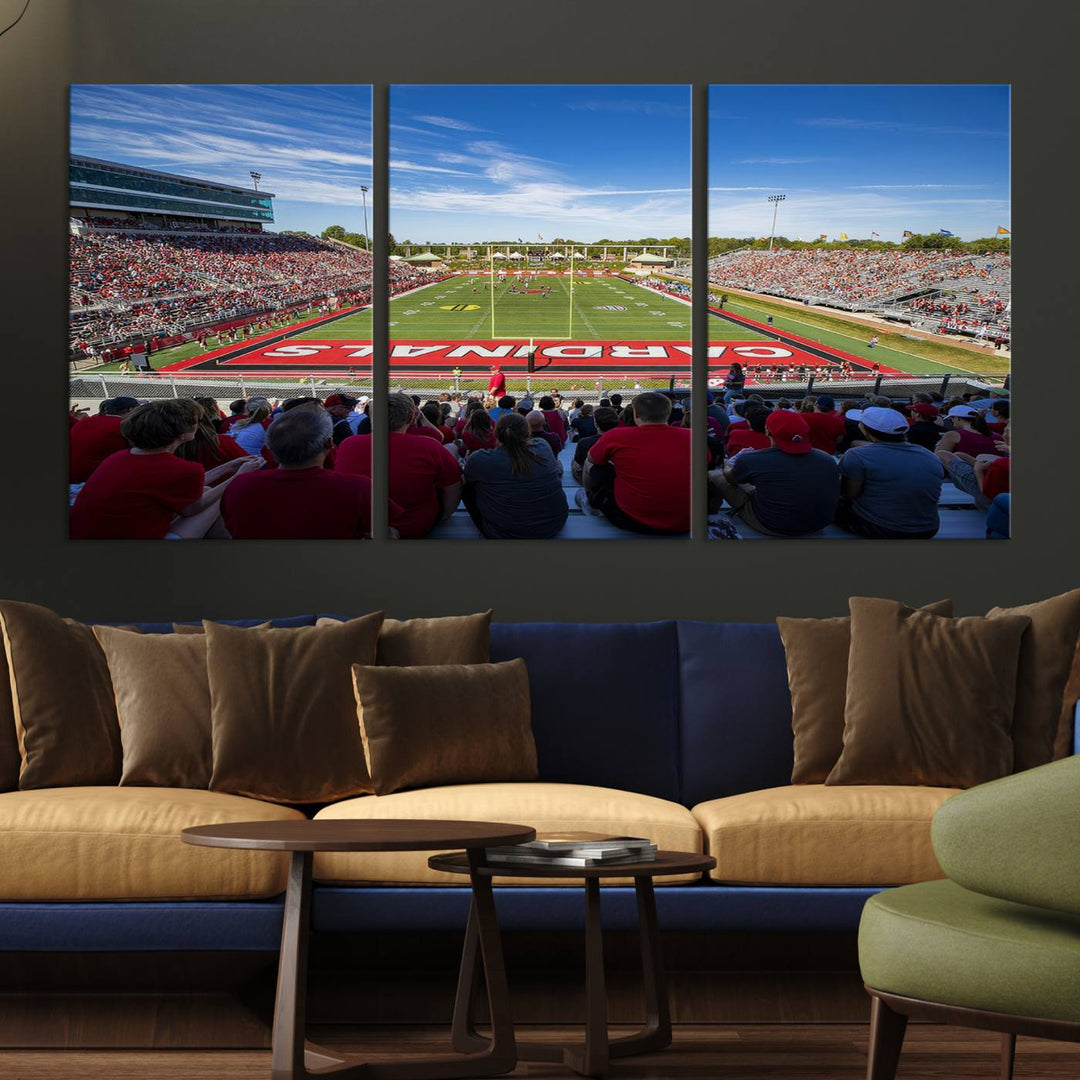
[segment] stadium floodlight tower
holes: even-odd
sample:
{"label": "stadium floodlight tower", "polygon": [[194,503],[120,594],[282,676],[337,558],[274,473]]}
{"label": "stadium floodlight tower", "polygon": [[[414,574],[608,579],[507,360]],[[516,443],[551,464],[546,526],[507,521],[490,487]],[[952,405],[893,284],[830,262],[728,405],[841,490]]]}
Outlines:
{"label": "stadium floodlight tower", "polygon": [[251,177],[255,191],[258,191],[258,185],[262,178],[262,173],[257,171],[250,171],[249,176]]}
{"label": "stadium floodlight tower", "polygon": [[362,195],[364,219],[364,233],[367,243],[368,250],[371,251],[372,249],[371,239],[368,230],[368,221],[366,201],[366,195],[369,189],[367,186],[361,185],[360,188]]}
{"label": "stadium floodlight tower", "polygon": [[772,252],[775,234],[777,213],[779,203],[787,199],[784,194],[769,195],[767,201],[773,204],[774,210],[768,250]]}

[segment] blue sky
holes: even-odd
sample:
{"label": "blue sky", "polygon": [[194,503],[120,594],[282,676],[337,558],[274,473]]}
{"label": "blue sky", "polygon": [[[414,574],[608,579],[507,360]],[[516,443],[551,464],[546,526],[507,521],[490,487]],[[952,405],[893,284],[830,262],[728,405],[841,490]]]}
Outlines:
{"label": "blue sky", "polygon": [[71,90],[71,152],[249,187],[251,170],[262,172],[261,188],[275,194],[275,229],[301,229],[317,234],[334,222],[351,231],[364,231],[360,184],[371,186],[371,98],[369,86],[263,85],[76,85]]}
{"label": "blue sky", "polygon": [[[687,236],[691,229],[690,92],[687,86],[513,86],[410,86],[391,87],[391,228],[396,238],[422,242],[569,238],[581,242],[619,238]],[[416,164],[434,171],[417,172]]]}
{"label": "blue sky", "polygon": [[967,240],[993,235],[999,225],[1009,227],[1009,87],[992,85],[766,86],[716,86],[710,87],[710,235],[731,236],[769,235],[772,211],[767,194],[786,194],[779,208],[777,234],[810,240],[825,232],[831,237],[869,238],[874,230],[887,240],[900,240],[903,230],[932,233],[944,228]]}

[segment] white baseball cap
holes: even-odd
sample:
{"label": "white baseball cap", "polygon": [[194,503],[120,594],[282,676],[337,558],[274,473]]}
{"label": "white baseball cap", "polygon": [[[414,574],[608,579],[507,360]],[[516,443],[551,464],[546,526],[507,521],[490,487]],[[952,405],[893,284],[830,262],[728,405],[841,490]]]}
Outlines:
{"label": "white baseball cap", "polygon": [[968,405],[958,405],[951,408],[946,415],[949,418],[973,418],[979,415],[978,410]]}
{"label": "white baseball cap", "polygon": [[[878,433],[891,435],[905,433],[909,426],[906,418],[894,409],[874,406],[862,410],[857,418],[865,427]],[[848,412],[847,417],[852,419],[852,413]]]}

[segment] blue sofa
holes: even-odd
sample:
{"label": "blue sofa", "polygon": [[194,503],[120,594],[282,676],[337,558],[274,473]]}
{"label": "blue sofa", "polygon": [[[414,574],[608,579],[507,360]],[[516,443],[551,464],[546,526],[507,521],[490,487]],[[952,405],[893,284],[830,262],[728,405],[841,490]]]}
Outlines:
{"label": "blue sofa", "polygon": [[[534,728],[541,781],[635,793],[687,808],[737,796],[752,804],[755,792],[774,791],[774,799],[799,798],[801,789],[789,788],[792,763],[791,707],[783,648],[775,625],[662,621],[638,624],[494,623],[491,632],[491,660],[526,659],[530,674]],[[0,902],[0,952],[51,951],[276,950],[280,936],[282,897],[255,900],[162,902]],[[700,880],[658,888],[660,926],[667,931],[855,932],[865,900],[880,888],[905,882],[918,872],[899,867],[894,880],[837,884],[776,882],[765,872],[755,881]],[[469,891],[457,885],[319,884],[317,872],[312,911],[312,928],[323,933],[461,931],[466,919]],[[496,889],[501,925],[508,931],[576,930],[581,924],[581,893],[570,888],[517,886]],[[603,891],[605,926],[618,930],[637,925],[633,888],[611,886]],[[275,625],[311,625],[316,615],[276,620]],[[148,633],[172,632],[171,624],[148,623],[139,628]],[[926,850],[932,809],[925,811]],[[723,840],[703,840],[724,849]]]}

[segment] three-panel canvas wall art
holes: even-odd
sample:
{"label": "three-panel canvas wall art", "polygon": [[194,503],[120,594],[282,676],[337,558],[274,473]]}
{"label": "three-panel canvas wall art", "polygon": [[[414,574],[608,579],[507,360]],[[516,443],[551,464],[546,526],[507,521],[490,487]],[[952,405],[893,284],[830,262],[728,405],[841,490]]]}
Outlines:
{"label": "three-panel canvas wall art", "polygon": [[[71,87],[69,213],[70,537],[80,540],[370,539],[378,515],[381,539],[408,540],[823,540],[1008,538],[1011,530],[1011,271],[1009,87],[997,85],[713,85],[708,92],[707,138],[694,147],[692,88],[678,85],[396,85],[389,88],[389,169],[376,167],[369,85],[122,85]],[[708,228],[693,223],[694,182],[707,184]],[[376,236],[377,198],[389,197],[389,236]],[[374,441],[386,437],[388,463],[373,483]],[[376,289],[388,293],[383,326],[373,324]],[[373,177],[389,175],[389,193],[376,191]]]}

